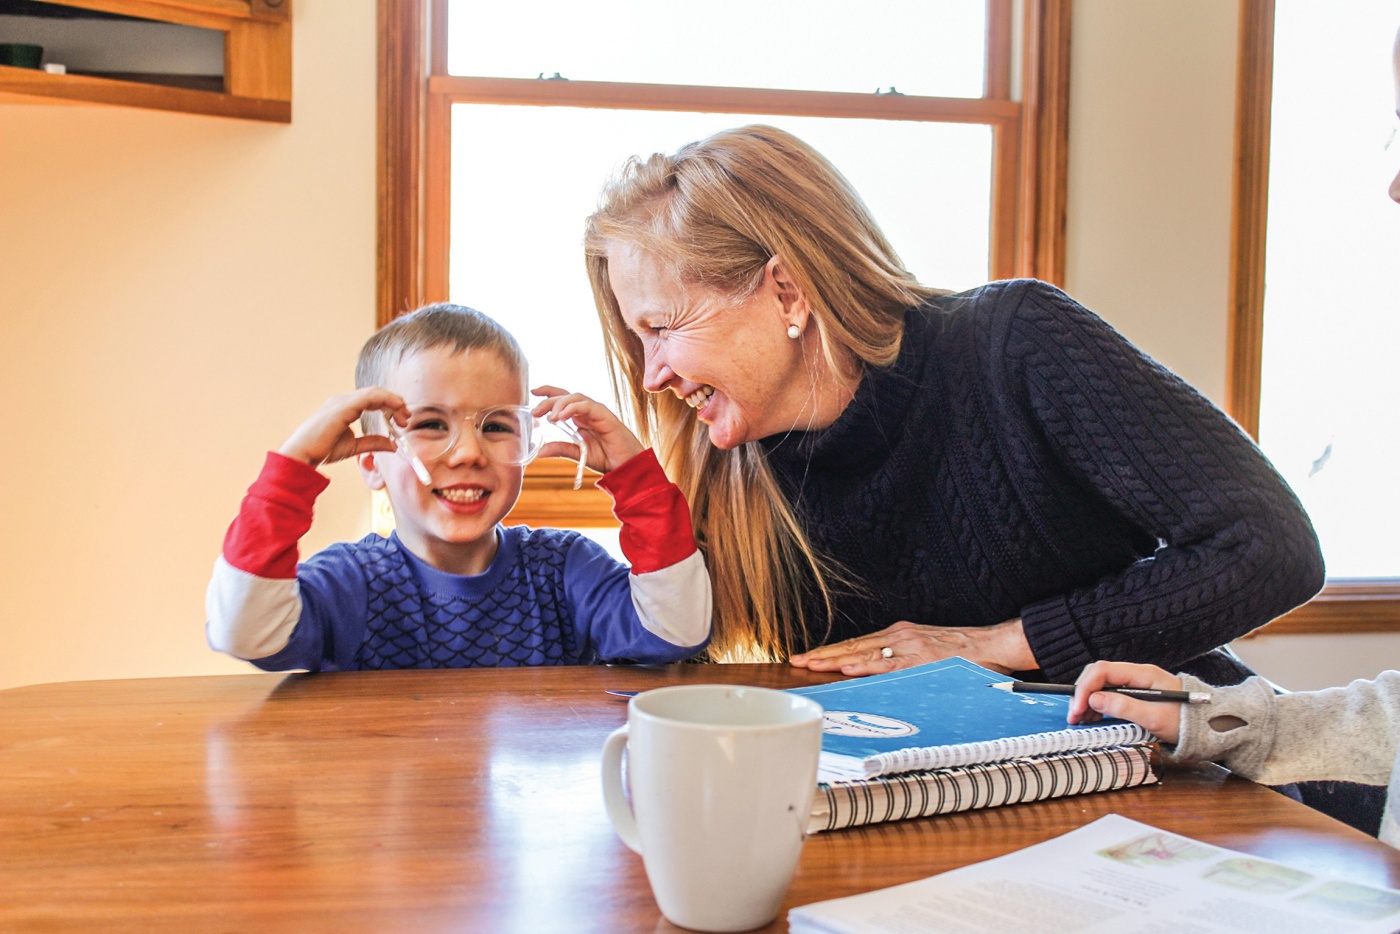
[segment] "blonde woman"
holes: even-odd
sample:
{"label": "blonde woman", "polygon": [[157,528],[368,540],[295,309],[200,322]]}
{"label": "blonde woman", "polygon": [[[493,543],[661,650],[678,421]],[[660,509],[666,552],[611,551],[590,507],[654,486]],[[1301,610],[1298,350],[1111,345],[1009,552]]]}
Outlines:
{"label": "blonde woman", "polygon": [[711,658],[786,658],[808,668],[862,676],[959,654],[999,671],[1042,671],[1049,679],[1070,680],[1098,657],[1152,662],[1220,681],[1238,681],[1249,672],[1215,648],[1309,599],[1321,586],[1324,571],[1315,533],[1296,498],[1247,436],[1209,402],[1055,287],[1032,280],[998,282],[955,296],[920,284],[905,270],[857,195],[834,167],[802,141],[772,127],[752,126],[722,132],[671,154],[633,160],[607,188],[585,231],[587,264],[619,394],[633,404],[641,432],[688,498],[713,581],[715,613]]}

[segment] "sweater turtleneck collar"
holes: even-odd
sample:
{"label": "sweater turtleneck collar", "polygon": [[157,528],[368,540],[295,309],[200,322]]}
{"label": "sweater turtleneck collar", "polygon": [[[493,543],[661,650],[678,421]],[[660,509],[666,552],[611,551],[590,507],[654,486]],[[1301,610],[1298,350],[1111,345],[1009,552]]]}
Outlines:
{"label": "sweater turtleneck collar", "polygon": [[927,309],[912,309],[905,314],[905,325],[900,351],[894,364],[885,367],[867,366],[850,402],[834,423],[823,429],[780,433],[760,440],[766,455],[780,469],[811,467],[834,471],[859,470],[886,459],[898,443],[903,431],[907,412],[919,386],[925,353],[925,333],[929,319]]}

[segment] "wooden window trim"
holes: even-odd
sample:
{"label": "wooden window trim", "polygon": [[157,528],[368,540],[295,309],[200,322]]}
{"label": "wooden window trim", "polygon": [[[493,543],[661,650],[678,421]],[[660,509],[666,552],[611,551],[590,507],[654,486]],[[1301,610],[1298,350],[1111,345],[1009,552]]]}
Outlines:
{"label": "wooden window trim", "polygon": [[[993,130],[993,231],[990,262],[993,277],[1032,276],[1062,285],[1067,177],[1070,0],[988,0],[988,48],[984,98],[973,99],[726,88],[687,88],[683,99],[672,86],[573,81],[560,82],[451,76],[446,73],[446,0],[379,0],[379,118],[377,326],[424,302],[446,300],[450,190],[448,122],[454,101],[606,107],[819,116],[856,116],[985,124]],[[608,497],[588,482],[584,491],[572,491],[573,468],[561,461],[532,463],[511,522],[572,527],[616,526]],[[1011,67],[1016,8],[1022,10],[1019,96]]]}
{"label": "wooden window trim", "polygon": [[1232,223],[1230,280],[1231,310],[1227,335],[1227,411],[1254,439],[1258,437],[1262,359],[1262,331],[1268,191],[1274,0],[1242,0],[1240,12],[1235,139],[1234,201]]}
{"label": "wooden window trim", "polygon": [[[1275,0],[1241,0],[1240,15],[1235,142],[1236,147],[1231,264],[1231,305],[1227,349],[1227,411],[1253,437],[1258,438],[1261,389],[1270,131]],[[1394,579],[1329,581],[1318,597],[1260,629],[1256,635],[1400,632],[1400,582]]]}
{"label": "wooden window trim", "polygon": [[1393,579],[1373,580],[1339,580],[1329,582],[1322,592],[1312,600],[1258,630],[1245,638],[1263,635],[1329,634],[1350,633],[1400,633],[1400,588]]}
{"label": "wooden window trim", "polygon": [[1065,281],[1069,130],[1071,0],[1043,0],[1026,4],[1022,63],[1024,116],[1022,130],[1019,189],[1020,220],[1015,226],[1019,234],[1017,274],[1038,278],[1063,287]]}
{"label": "wooden window trim", "polygon": [[424,227],[424,106],[427,72],[429,29],[423,4],[417,0],[380,0],[378,11],[377,154],[377,246],[376,329],[396,316],[425,303],[423,248],[428,239]]}

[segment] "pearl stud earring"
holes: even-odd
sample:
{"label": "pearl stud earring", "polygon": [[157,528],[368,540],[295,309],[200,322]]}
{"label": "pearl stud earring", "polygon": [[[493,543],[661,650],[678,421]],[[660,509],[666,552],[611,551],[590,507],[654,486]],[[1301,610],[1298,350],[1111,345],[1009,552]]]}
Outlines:
{"label": "pearl stud earring", "polygon": [[796,340],[801,336],[802,330],[797,324],[791,324],[787,330],[787,336],[791,339]]}

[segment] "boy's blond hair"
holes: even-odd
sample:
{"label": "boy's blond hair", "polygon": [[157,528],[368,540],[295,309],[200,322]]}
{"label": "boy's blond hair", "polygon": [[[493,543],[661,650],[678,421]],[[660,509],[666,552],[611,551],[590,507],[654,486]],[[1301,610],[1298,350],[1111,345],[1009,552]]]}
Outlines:
{"label": "boy's blond hair", "polygon": [[[355,387],[381,386],[389,372],[410,354],[438,347],[448,347],[459,353],[479,349],[492,351],[521,376],[522,397],[528,374],[528,363],[517,341],[508,331],[492,318],[472,308],[449,303],[433,303],[397,318],[376,332],[362,347],[355,368]],[[368,412],[362,420],[365,432],[383,433],[384,427],[382,413]]]}

